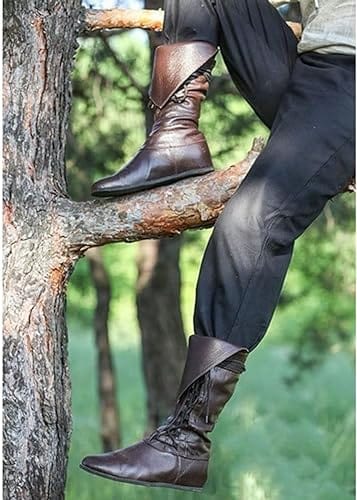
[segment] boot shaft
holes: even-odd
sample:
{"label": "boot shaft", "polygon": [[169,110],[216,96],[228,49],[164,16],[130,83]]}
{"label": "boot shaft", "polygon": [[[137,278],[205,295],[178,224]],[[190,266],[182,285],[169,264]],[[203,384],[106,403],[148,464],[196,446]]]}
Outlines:
{"label": "boot shaft", "polygon": [[150,136],[160,130],[164,132],[175,129],[176,130],[191,128],[198,128],[201,108],[201,103],[205,100],[209,86],[209,82],[207,75],[198,71],[193,78],[182,86],[170,99],[163,108],[156,107],[152,102],[150,105],[154,110],[154,122]]}
{"label": "boot shaft", "polygon": [[231,397],[241,374],[245,369],[244,363],[248,354],[247,349],[238,347],[215,338],[192,335],[190,339],[186,363],[174,415],[169,418],[149,439],[153,445],[162,451],[166,451],[170,448],[180,456],[191,457],[198,456],[202,459],[209,460],[210,440],[207,434],[212,431],[219,416],[224,407]]}

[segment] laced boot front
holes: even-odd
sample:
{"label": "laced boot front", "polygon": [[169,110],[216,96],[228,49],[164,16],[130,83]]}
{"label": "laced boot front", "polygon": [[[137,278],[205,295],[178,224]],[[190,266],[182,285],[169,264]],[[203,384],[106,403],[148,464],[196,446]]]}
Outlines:
{"label": "laced boot front", "polygon": [[92,195],[97,196],[117,196],[175,182],[184,178],[208,173],[213,171],[211,156],[205,138],[198,128],[201,103],[206,97],[217,48],[205,42],[187,42],[157,47],[155,54],[152,83],[149,94],[151,107],[154,111],[154,124],[147,140],[130,162],[114,175],[97,181],[92,188]]}
{"label": "laced boot front", "polygon": [[191,335],[185,368],[174,414],[147,438],[128,448],[105,454],[86,457],[80,466],[89,472],[119,481],[151,486],[163,486],[200,491],[206,482],[210,450],[210,441],[208,435],[213,429],[219,415],[225,405],[232,395],[240,375],[244,370],[244,362],[248,354],[247,350],[214,338]]}

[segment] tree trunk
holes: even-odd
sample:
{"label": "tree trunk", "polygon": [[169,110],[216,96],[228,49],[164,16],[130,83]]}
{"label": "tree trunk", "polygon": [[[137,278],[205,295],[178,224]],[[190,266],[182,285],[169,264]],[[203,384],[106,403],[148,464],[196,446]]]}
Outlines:
{"label": "tree trunk", "polygon": [[217,172],[202,179],[195,179],[121,199],[86,202],[74,202],[69,199],[66,191],[64,153],[70,101],[70,72],[76,46],[77,28],[83,24],[80,0],[6,0],[4,7],[4,215],[4,345],[4,386],[3,393],[4,415],[4,495],[7,500],[57,500],[63,498],[71,423],[70,408],[70,387],[67,356],[67,332],[65,324],[65,297],[67,283],[76,261],[88,248],[116,241],[130,241],[178,234],[186,228],[212,225],[226,202],[242,180],[259,153],[253,150],[244,162],[224,172]]}
{"label": "tree trunk", "polygon": [[108,327],[108,322],[111,293],[110,280],[103,261],[103,257],[100,248],[96,247],[85,252],[90,265],[91,275],[96,292],[97,302],[94,317],[95,341],[96,339],[97,356],[98,396],[101,419],[101,437],[104,452],[118,448],[120,444],[119,421],[119,414],[117,409],[115,372],[110,345]]}
{"label": "tree trunk", "polygon": [[65,286],[77,256],[68,251],[59,231],[60,221],[56,216],[56,201],[65,194],[64,154],[66,129],[70,100],[70,72],[75,51],[80,0],[55,1],[7,0],[4,7],[4,152],[5,161],[4,192],[4,288],[5,292],[4,351],[4,495],[6,499],[63,499],[69,438],[71,428],[70,405],[70,386],[67,359],[67,333],[65,323]]}
{"label": "tree trunk", "polygon": [[143,366],[147,392],[147,407],[148,413],[147,432],[149,432],[161,422],[169,413],[173,409],[186,355],[186,344],[180,308],[180,279],[179,258],[181,243],[181,236],[171,239],[141,241],[138,265],[139,275],[137,289],[137,299],[138,317],[141,331]]}

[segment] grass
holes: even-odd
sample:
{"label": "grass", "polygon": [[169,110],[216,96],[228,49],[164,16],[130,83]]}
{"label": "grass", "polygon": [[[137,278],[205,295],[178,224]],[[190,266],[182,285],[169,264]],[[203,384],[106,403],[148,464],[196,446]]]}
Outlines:
{"label": "grass", "polygon": [[[71,445],[66,496],[67,500],[187,500],[191,499],[262,500],[352,500],[354,496],[354,373],[352,361],[346,353],[341,352],[329,355],[320,369],[305,374],[298,384],[288,387],[283,380],[291,369],[288,360],[288,348],[269,345],[265,340],[251,356],[236,392],[220,418],[213,436],[213,451],[208,484],[203,494],[189,493],[161,488],[154,489],[117,483],[93,476],[79,469],[78,464],[83,456],[101,451],[98,422],[95,352],[91,333],[71,332],[70,353],[73,390],[73,403],[74,425]],[[145,396],[141,374],[140,355],[135,341],[121,343],[117,336],[114,344],[114,354],[117,371],[123,445],[128,445],[141,438],[145,422]]]}

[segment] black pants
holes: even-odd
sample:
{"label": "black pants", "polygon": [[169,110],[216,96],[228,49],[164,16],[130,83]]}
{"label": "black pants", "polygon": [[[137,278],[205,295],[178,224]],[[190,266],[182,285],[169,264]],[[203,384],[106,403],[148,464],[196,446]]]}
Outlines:
{"label": "black pants", "polygon": [[240,92],[271,131],[267,145],[217,221],[203,259],[198,282],[194,322],[196,334],[216,337],[252,350],[265,334],[277,303],[293,251],[294,242],[321,212],[327,201],[342,190],[354,174],[354,57],[345,55],[309,53],[298,56],[295,37],[276,10],[265,0],[167,0],[165,6],[165,21],[164,34],[168,43],[199,40],[209,42],[219,47],[230,74]]}

